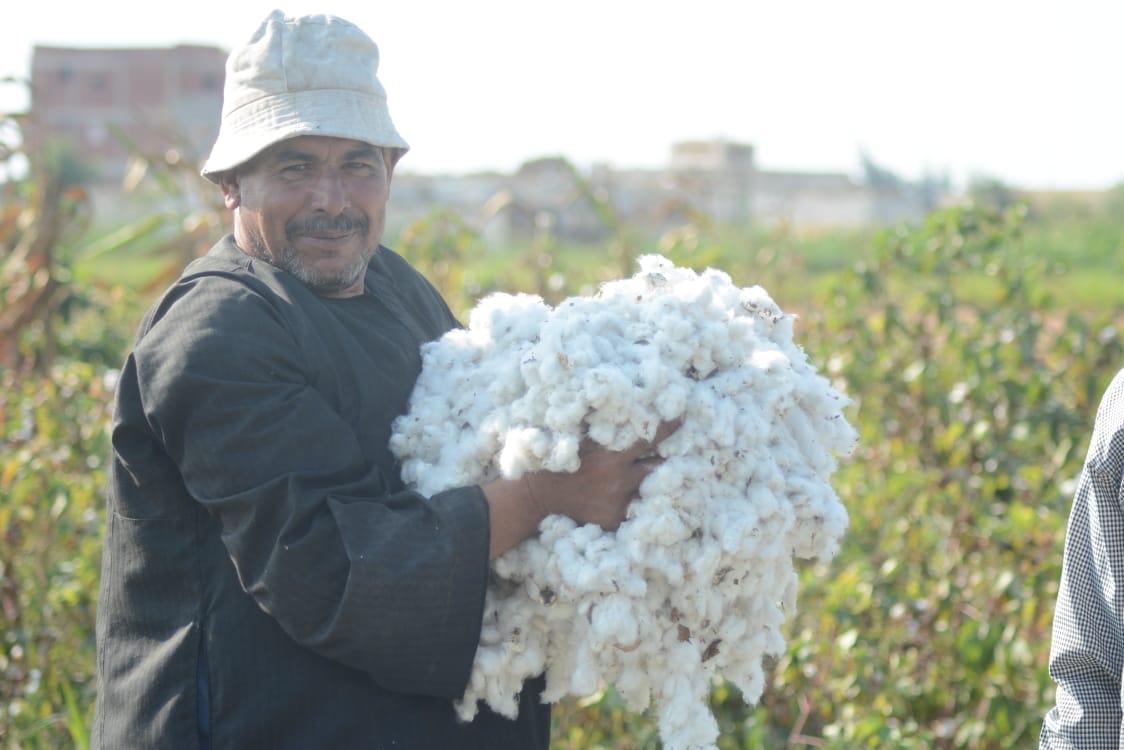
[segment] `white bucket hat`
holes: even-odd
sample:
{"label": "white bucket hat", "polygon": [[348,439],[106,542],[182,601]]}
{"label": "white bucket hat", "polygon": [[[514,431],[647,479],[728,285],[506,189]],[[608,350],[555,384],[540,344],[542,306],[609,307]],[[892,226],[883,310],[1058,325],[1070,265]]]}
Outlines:
{"label": "white bucket hat", "polygon": [[287,17],[281,10],[274,10],[245,45],[232,51],[227,60],[220,131],[201,175],[216,183],[220,173],[242,164],[276,142],[303,135],[321,135],[357,140],[397,150],[395,160],[410,148],[394,128],[388,109],[385,90],[377,78],[379,55],[377,46],[368,35],[349,21],[326,15]]}

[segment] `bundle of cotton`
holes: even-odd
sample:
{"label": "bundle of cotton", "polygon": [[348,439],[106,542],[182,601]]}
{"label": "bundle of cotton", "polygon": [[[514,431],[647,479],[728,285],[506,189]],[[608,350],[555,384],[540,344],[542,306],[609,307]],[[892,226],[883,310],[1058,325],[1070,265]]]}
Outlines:
{"label": "bundle of cotton", "polygon": [[468,326],[424,347],[423,368],[406,415],[397,421],[391,443],[408,483],[425,493],[541,470],[574,471],[583,434],[614,450],[653,436],[660,421],[680,419],[683,425],[658,447],[665,460],[646,478],[622,525],[614,533],[553,515],[540,524],[540,533],[499,557],[492,566],[482,634],[469,686],[457,707],[462,718],[472,718],[480,700],[511,716],[524,679],[546,672],[546,700],[593,693],[610,682],[636,711],[657,703],[661,739],[669,750],[712,747],[719,729],[706,704],[712,677],[720,674],[738,686],[748,702],[757,702],[764,687],[763,659],[783,653],[785,614],[795,609],[797,578],[792,557],[825,558],[835,554],[848,517],[829,481],[838,457],[851,450],[857,435],[842,413],[847,399],[816,371],[793,340],[792,322],[761,287],[737,288],[722,271],[693,272],[657,256],[644,256],[634,277],[605,284],[597,296],[570,298],[552,309],[536,296],[499,294],[483,299],[471,313]]}

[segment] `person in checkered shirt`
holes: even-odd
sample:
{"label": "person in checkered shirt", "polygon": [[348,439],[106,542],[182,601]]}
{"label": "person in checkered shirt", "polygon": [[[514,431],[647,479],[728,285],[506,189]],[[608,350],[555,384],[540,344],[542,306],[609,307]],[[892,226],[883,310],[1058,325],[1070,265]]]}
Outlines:
{"label": "person in checkered shirt", "polygon": [[1124,747],[1124,725],[1122,721],[1121,675],[1124,668],[1124,457],[1124,371],[1119,372],[1110,384],[1099,406],[1088,454],[1077,488],[1068,525],[1048,670],[1057,684],[1056,705],[1046,714],[1040,737],[1040,750],[1116,750]]}

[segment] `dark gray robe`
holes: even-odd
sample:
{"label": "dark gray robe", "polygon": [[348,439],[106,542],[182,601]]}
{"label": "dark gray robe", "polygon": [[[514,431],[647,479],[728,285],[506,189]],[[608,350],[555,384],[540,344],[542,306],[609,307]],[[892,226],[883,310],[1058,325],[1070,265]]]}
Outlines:
{"label": "dark gray robe", "polygon": [[347,748],[547,748],[550,710],[538,702],[541,683],[528,684],[515,722],[483,710],[470,726],[456,722],[451,701],[464,691],[479,637],[488,565],[488,508],[479,487],[459,488],[426,499],[405,489],[387,443],[393,418],[404,412],[420,366],[419,346],[458,324],[437,292],[399,256],[381,247],[368,268],[364,295],[338,300],[316,296],[292,276],[241,253],[228,236],[189,268],[146,317],[120,377],[112,435],[114,455],[98,618],[98,692],[93,747],[108,750],[211,748],[215,750]]}

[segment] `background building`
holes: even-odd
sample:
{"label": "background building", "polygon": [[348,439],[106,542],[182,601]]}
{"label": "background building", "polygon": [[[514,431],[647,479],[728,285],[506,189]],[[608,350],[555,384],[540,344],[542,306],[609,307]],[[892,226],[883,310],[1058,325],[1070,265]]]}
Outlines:
{"label": "background building", "polygon": [[202,46],[179,46],[168,49],[81,49],[35,46],[31,70],[31,126],[28,139],[35,145],[50,140],[64,141],[94,170],[99,181],[120,180],[126,172],[129,142],[143,153],[160,154],[171,148],[181,150],[183,158],[196,160],[207,152],[217,133],[221,110],[226,53],[219,48]]}
{"label": "background building", "polygon": [[[717,223],[736,226],[783,223],[796,227],[853,227],[919,219],[942,199],[942,185],[906,183],[864,159],[865,174],[778,172],[757,169],[754,146],[715,138],[672,144],[666,169],[623,170],[600,164],[584,174],[560,156],[531,159],[512,174],[423,175],[410,173],[408,159],[395,174],[390,231],[437,209],[455,211],[494,245],[520,242],[546,231],[560,239],[596,242],[613,234],[605,222],[606,206],[623,223],[657,232],[682,223],[689,215],[704,216]],[[195,166],[202,163],[217,133],[220,120],[226,51],[215,47],[183,45],[165,49],[84,49],[36,46],[32,62],[32,101],[26,136],[32,149],[52,142],[61,144],[88,169],[97,208],[115,217],[142,205],[138,200],[119,200],[133,154]]]}

